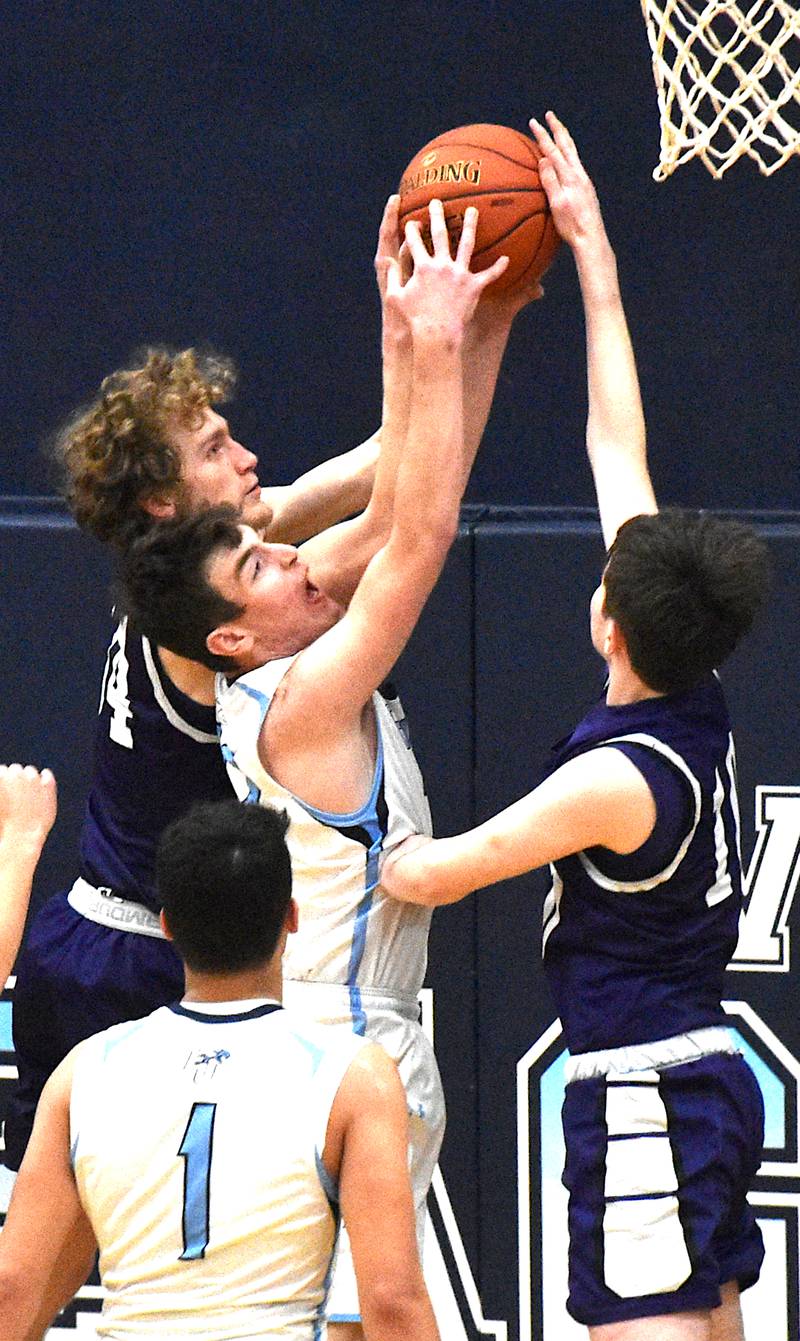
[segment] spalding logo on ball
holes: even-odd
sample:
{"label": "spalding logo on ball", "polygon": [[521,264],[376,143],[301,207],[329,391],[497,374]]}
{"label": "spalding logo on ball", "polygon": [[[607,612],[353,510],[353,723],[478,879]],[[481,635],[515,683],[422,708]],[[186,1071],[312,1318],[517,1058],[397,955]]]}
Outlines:
{"label": "spalding logo on ball", "polygon": [[538,174],[539,149],[533,140],[511,128],[489,124],[474,124],[447,131],[424,146],[411,160],[399,184],[401,233],[408,220],[417,220],[429,242],[428,206],[433,197],[442,200],[451,246],[458,243],[467,206],[473,205],[480,211],[471,268],[477,271],[489,268],[500,255],[509,256],[509,267],[491,286],[499,290],[511,290],[538,280],[549,266],[560,242]]}

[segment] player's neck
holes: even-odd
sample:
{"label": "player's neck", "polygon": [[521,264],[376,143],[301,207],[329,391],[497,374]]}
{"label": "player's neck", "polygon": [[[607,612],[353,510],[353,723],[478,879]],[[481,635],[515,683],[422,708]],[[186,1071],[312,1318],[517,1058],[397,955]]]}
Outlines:
{"label": "player's neck", "polygon": [[161,663],[173,684],[185,695],[195,701],[206,706],[213,706],[215,702],[215,673],[206,666],[174,653],[160,646],[158,650]]}
{"label": "player's neck", "polygon": [[649,699],[663,696],[645,683],[632,668],[627,660],[607,661],[609,679],[606,694],[606,703],[608,707],[624,706]]}
{"label": "player's neck", "polygon": [[282,997],[282,980],[281,963],[270,963],[264,966],[235,973],[217,974],[196,972],[186,967],[186,989],[183,999],[186,1003],[195,1002],[241,1001],[265,998],[281,1001]]}

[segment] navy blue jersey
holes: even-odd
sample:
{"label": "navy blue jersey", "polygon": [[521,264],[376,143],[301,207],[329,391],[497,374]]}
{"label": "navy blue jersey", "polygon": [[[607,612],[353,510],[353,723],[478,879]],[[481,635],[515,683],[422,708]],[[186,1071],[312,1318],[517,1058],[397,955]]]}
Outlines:
{"label": "navy blue jersey", "polygon": [[197,801],[227,799],[233,795],[218,742],[214,707],[199,704],[179,691],[164,672],[155,649],[148,640],[129,631],[123,619],[109,646],[101,693],[94,753],[94,767],[80,844],[80,874],[93,886],[110,888],[117,895],[159,909],[154,884],[154,859],[157,842],[166,825]]}
{"label": "navy blue jersey", "polygon": [[557,862],[553,868],[553,887],[544,907],[543,959],[570,1050],[575,1053],[653,1041],[726,1021],[721,1002],[724,971],[736,945],[741,904],[741,877],[733,743],[725,701],[718,680],[714,677],[691,691],[622,706],[595,705],[569,738],[555,746],[548,772],[590,749],[610,745],[625,751],[647,780],[656,801],[657,816],[653,835],[634,853],[622,856],[604,848],[589,849]]}

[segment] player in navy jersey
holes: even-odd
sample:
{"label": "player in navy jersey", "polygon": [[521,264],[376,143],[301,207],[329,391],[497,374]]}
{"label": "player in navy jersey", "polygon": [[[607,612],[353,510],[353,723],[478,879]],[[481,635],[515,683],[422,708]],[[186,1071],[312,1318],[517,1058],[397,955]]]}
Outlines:
{"label": "player in navy jersey", "polygon": [[196,806],[166,830],[158,850],[158,887],[163,899],[163,926],[186,961],[186,990],[182,1001],[83,1041],[60,1066],[46,1087],[0,1241],[0,1335],[7,1341],[37,1338],[69,1296],[73,1274],[99,1251],[101,1279],[106,1290],[98,1336],[278,1338],[309,1341],[324,1335],[324,1311],[341,1208],[349,1220],[367,1341],[439,1341],[417,1254],[406,1152],[407,1104],[395,1067],[380,1047],[347,1034],[315,1026],[281,1006],[283,949],[298,925],[284,815],[270,808],[241,806],[234,800]]}
{"label": "player in navy jersey", "polygon": [[538,788],[471,832],[441,841],[412,837],[389,857],[380,877],[390,894],[427,907],[453,902],[478,888],[550,863],[554,882],[543,913],[543,961],[571,1055],[563,1114],[570,1229],[569,1311],[597,1341],[740,1341],[743,1335],[738,1293],[758,1279],[764,1245],[746,1194],[760,1163],[764,1114],[758,1085],[727,1030],[721,998],[724,971],[736,943],[742,897],[733,744],[724,697],[715,672],[749,627],[767,586],[766,548],[746,526],[697,513],[657,511],[646,463],[644,420],[616,272],[594,191],[566,129],[551,116],[550,131],[532,124],[544,156],[539,167],[559,231],[573,248],[585,303],[590,348],[587,440],[608,554],[600,585],[591,600],[591,639],[609,670],[606,693],[570,736],[556,746]]}

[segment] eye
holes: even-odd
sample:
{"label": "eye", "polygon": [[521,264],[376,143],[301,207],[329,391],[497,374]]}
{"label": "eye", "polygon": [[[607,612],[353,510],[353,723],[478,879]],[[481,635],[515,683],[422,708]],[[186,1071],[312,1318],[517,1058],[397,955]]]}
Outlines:
{"label": "eye", "polygon": [[218,455],[221,449],[221,444],[217,443],[213,443],[208,447],[205,458],[210,459]]}
{"label": "eye", "polygon": [[254,558],[253,569],[253,577],[254,579],[258,577],[262,569],[262,562],[259,556],[255,554]]}

